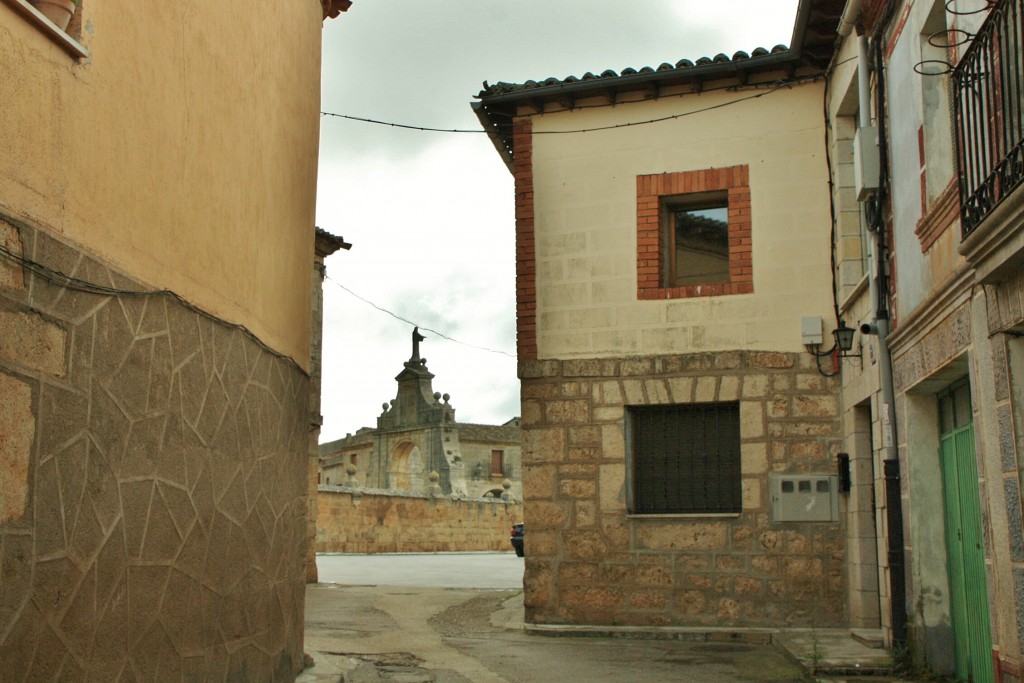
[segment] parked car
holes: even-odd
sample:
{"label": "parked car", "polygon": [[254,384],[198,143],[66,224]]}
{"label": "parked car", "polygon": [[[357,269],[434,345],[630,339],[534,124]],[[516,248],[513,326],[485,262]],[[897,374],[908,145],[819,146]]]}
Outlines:
{"label": "parked car", "polygon": [[512,526],[511,530],[510,541],[518,557],[524,557],[524,527],[523,523],[517,523]]}

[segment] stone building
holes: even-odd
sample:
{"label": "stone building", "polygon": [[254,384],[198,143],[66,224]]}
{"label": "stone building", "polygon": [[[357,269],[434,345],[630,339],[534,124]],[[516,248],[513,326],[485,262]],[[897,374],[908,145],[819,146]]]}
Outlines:
{"label": "stone building", "polygon": [[[978,681],[1021,681],[1024,670],[1024,529],[1021,499],[1024,420],[1024,56],[1023,0],[812,0],[800,3],[791,47],[594,76],[489,86],[473,106],[516,179],[519,351],[523,387],[524,513],[530,529],[526,579],[527,618],[532,622],[720,626],[843,625],[875,633],[938,673]],[[838,491],[817,522],[788,518],[786,491],[803,485],[813,493]]]}
{"label": "stone building", "polygon": [[[320,485],[354,485],[422,494],[439,493],[458,497],[511,496],[513,500],[522,500],[520,420],[516,417],[502,425],[486,425],[457,422],[449,396],[432,391],[432,374],[419,354],[419,344],[424,338],[414,330],[412,355],[396,379],[398,386],[396,398],[383,406],[375,428],[366,427],[341,439],[320,445]],[[432,473],[437,475],[436,488]]]}
{"label": "stone building", "polygon": [[317,227],[315,231],[314,262],[312,285],[312,313],[310,371],[310,395],[309,412],[311,416],[311,427],[308,440],[307,536],[308,542],[306,553],[306,579],[308,583],[316,583],[318,579],[316,559],[316,544],[318,511],[317,490],[319,483],[319,439],[322,422],[321,407],[323,300],[323,281],[326,276],[326,258],[339,250],[349,250],[352,246],[343,239]]}
{"label": "stone building", "polygon": [[1024,268],[1024,43],[1024,3],[1017,1],[930,0],[923,2],[865,0],[846,4],[829,91],[829,143],[839,239],[836,243],[841,314],[863,330],[855,358],[842,362],[844,446],[852,461],[850,605],[857,626],[882,625],[887,643],[906,643],[924,665],[939,673],[977,681],[1020,681],[1024,670],[1024,539],[1021,504],[1021,460],[1024,455]]}
{"label": "stone building", "polygon": [[824,169],[823,75],[831,57],[842,1],[801,2],[791,46],[587,76],[488,86],[473,107],[515,177],[519,370],[522,382],[524,517],[528,528],[525,587],[526,620],[533,624],[583,624],[688,627],[827,627],[847,625],[845,500],[838,488],[835,463],[842,446],[838,383],[832,358],[807,352],[805,319],[817,322],[812,349],[824,355],[821,339],[837,325],[832,292],[829,194]]}
{"label": "stone building", "polygon": [[346,2],[260,3],[259,11],[241,12],[229,5],[76,0],[71,18],[30,0],[1,0],[0,5],[0,137],[5,143],[0,159],[0,680],[293,680],[302,663],[311,380],[311,289],[318,138],[320,40],[323,19]]}

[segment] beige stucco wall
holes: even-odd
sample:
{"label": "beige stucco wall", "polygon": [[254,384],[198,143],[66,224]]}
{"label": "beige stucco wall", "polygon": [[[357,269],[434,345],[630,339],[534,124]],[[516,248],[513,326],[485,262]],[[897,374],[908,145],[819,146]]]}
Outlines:
{"label": "beige stucco wall", "polygon": [[309,272],[312,258],[318,125],[321,7],[312,0],[295,3],[175,3],[84,0],[81,41],[91,56],[78,64],[7,5],[0,1],[0,127],[5,149],[0,158],[0,209],[71,240],[119,269],[135,274],[146,286],[170,289],[215,315],[250,328],[260,339],[306,368],[309,360],[310,299]]}
{"label": "beige stucco wall", "polygon": [[[753,94],[721,91],[628,104],[533,117],[533,177],[535,197],[538,340],[539,358],[558,358],[754,349],[802,352],[800,319],[804,316],[822,316],[827,336],[833,323],[829,254],[829,212],[820,83],[813,83],[678,119],[605,131],[559,135],[544,134],[549,131],[587,129],[661,118],[709,108]],[[636,267],[636,175],[736,166],[749,165],[753,223],[754,294],[638,302]]]}

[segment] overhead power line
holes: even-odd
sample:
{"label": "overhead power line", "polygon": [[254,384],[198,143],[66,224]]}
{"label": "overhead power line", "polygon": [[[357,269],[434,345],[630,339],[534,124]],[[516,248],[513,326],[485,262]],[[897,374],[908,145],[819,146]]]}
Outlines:
{"label": "overhead power line", "polygon": [[410,320],[389,310],[358,294],[331,277],[326,275],[325,278],[347,293],[374,308],[400,321],[447,340],[464,346],[487,352],[506,356],[516,360],[516,356],[507,352],[473,344],[459,340],[439,331]]}
{"label": "overhead power line", "polygon": [[[653,124],[683,118],[753,100],[805,82],[816,80],[822,77],[824,73],[816,73],[811,75],[785,81],[776,81],[770,84],[774,87],[725,102],[694,110],[646,120],[622,123],[598,127],[562,130],[533,131],[534,135],[578,134]],[[386,121],[365,117],[322,111],[320,116],[337,118],[372,124],[424,132],[431,132],[465,134],[487,134],[488,132],[482,129],[441,128]],[[701,92],[709,92],[720,89],[733,89],[734,85],[716,89],[708,89]],[[681,95],[691,95],[696,93],[684,93]],[[602,104],[591,107],[607,106]]]}

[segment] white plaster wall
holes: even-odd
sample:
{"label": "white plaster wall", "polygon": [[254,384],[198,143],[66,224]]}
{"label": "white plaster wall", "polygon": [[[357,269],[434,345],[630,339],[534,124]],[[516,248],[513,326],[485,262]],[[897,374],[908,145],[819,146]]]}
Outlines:
{"label": "white plaster wall", "polygon": [[886,72],[887,105],[889,109],[887,119],[890,148],[891,185],[898,297],[901,316],[906,316],[918,306],[927,295],[931,287],[932,277],[928,261],[921,252],[915,229],[921,217],[920,159],[918,141],[918,130],[923,121],[922,100],[922,79],[927,77],[915,73],[913,66],[922,60],[920,41],[921,27],[930,9],[930,2],[914,3],[902,32],[897,38]]}
{"label": "white plaster wall", "polygon": [[[601,127],[677,115],[748,97],[757,91],[720,91],[534,117],[533,151],[539,352],[541,358],[674,353],[731,349],[802,351],[800,317],[821,315],[828,335],[833,325],[829,248],[830,224],[822,110],[822,83],[813,83],[767,94],[759,98],[663,122],[596,132],[554,135],[546,131]],[[685,171],[748,164],[751,186],[754,294],[657,301],[638,301],[636,270],[636,175]]]}

